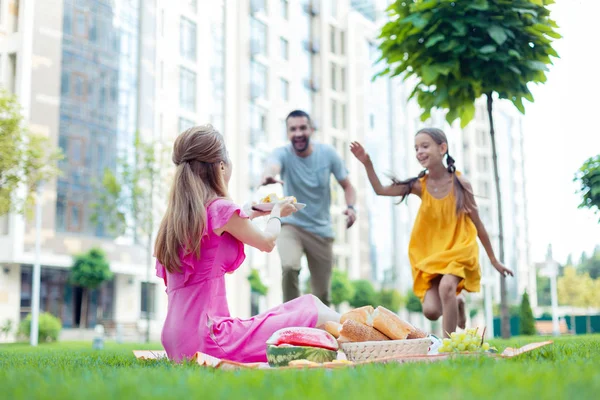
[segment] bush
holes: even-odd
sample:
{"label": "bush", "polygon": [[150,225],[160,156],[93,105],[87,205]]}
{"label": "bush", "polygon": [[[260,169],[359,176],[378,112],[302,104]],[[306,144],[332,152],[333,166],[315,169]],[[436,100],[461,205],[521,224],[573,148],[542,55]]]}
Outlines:
{"label": "bush", "polygon": [[[38,337],[38,342],[50,342],[57,341],[60,332],[62,328],[62,323],[60,319],[47,312],[39,314]],[[18,335],[26,338],[30,338],[31,328],[31,314],[28,314],[26,318],[22,320],[19,326]]]}
{"label": "bush", "polygon": [[356,308],[369,305],[373,306],[377,306],[378,300],[378,295],[370,281],[366,280],[356,280],[351,282],[354,288],[354,295],[349,302],[351,306]]}
{"label": "bush", "polygon": [[409,312],[422,312],[422,304],[419,298],[415,295],[413,291],[412,290],[408,292],[406,307]]}
{"label": "bush", "polygon": [[401,294],[395,289],[382,289],[379,293],[379,301],[380,305],[396,313],[397,313],[400,308],[402,304],[404,299],[403,299]]}
{"label": "bush", "polygon": [[331,289],[331,303],[336,306],[338,306],[346,301],[350,301],[354,296],[354,287],[348,278],[347,273],[337,269],[333,270]]}
{"label": "bush", "polygon": [[521,335],[536,335],[535,321],[529,301],[527,292],[525,292],[522,297],[522,300],[520,308],[520,325],[519,330]]}

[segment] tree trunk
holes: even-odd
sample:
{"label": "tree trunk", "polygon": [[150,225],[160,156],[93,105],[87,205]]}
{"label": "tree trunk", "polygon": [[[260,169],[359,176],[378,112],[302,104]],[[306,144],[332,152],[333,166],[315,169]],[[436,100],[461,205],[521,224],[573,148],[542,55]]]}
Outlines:
{"label": "tree trunk", "polygon": [[[487,108],[490,125],[490,133],[492,149],[492,157],[497,201],[498,223],[499,255],[499,261],[504,264],[504,246],[503,223],[502,203],[498,165],[497,153],[493,117],[493,102],[492,93],[487,93]],[[510,321],[507,300],[506,278],[501,275],[500,280],[501,306],[501,336],[506,339],[510,337]]]}
{"label": "tree trunk", "polygon": [[591,321],[591,317],[588,309],[588,312],[586,316],[586,332],[587,334],[591,334],[592,332]]}
{"label": "tree trunk", "polygon": [[82,289],[81,305],[80,316],[80,328],[85,328],[87,327],[87,323],[88,297],[88,289],[84,287]]}

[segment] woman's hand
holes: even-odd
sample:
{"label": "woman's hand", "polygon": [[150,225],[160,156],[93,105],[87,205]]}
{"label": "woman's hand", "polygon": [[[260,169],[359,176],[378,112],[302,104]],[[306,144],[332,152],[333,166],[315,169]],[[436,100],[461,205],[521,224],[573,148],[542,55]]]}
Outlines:
{"label": "woman's hand", "polygon": [[280,217],[286,217],[297,211],[296,207],[292,203],[292,201],[288,199],[281,202],[275,203],[270,215],[277,218]]}

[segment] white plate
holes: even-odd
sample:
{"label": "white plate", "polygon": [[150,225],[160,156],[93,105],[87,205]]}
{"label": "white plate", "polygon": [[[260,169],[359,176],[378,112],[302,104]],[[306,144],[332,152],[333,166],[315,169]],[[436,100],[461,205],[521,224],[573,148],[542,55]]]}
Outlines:
{"label": "white plate", "polygon": [[[260,203],[252,206],[252,209],[257,211],[266,212],[271,211],[273,208],[275,203]],[[306,204],[302,203],[293,203],[297,210],[300,210],[306,207]]]}

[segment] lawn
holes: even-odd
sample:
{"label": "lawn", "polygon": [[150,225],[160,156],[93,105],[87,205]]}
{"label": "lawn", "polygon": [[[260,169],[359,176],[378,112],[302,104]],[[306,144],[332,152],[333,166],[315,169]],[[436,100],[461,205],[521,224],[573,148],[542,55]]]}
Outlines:
{"label": "lawn", "polygon": [[[172,365],[165,361],[138,362],[132,354],[132,349],[160,349],[159,345],[108,344],[103,351],[93,351],[90,343],[72,343],[44,344],[33,350],[24,344],[0,345],[0,399],[81,399],[88,400],[116,398],[163,399],[167,398],[230,399],[261,399],[272,398],[289,400],[293,398],[338,400],[357,399],[489,399],[594,399],[600,392],[600,335],[559,338],[552,345],[514,359],[501,360],[485,359],[455,359],[432,364],[372,365],[343,370],[229,371],[211,370],[192,365]],[[544,339],[537,337],[491,342],[501,350],[509,345],[513,347]]]}

